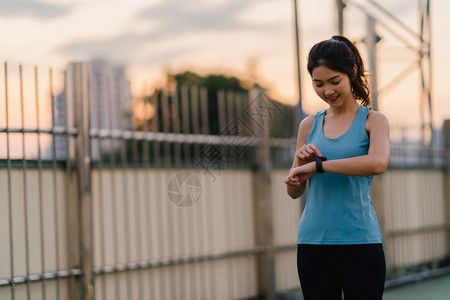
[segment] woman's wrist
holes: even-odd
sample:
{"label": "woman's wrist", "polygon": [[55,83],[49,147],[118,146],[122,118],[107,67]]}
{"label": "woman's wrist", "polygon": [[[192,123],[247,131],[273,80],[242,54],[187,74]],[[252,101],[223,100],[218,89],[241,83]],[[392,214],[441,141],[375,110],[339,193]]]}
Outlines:
{"label": "woman's wrist", "polygon": [[308,163],[306,167],[307,167],[310,172],[314,172],[315,173],[317,172],[316,167],[316,162],[314,161],[309,163]]}
{"label": "woman's wrist", "polygon": [[325,172],[323,168],[323,162],[327,160],[327,158],[322,156],[317,156],[319,157],[315,157],[315,172],[319,173],[323,173]]}

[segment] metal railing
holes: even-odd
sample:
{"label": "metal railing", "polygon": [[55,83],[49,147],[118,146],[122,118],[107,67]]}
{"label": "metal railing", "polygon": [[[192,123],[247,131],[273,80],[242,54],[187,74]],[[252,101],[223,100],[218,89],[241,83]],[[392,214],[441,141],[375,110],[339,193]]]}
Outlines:
{"label": "metal railing", "polygon": [[[70,235],[73,225],[64,217],[69,215],[68,205],[70,180],[73,169],[71,157],[63,161],[57,161],[54,155],[55,151],[51,151],[50,160],[44,161],[42,153],[42,138],[45,134],[47,139],[54,143],[57,134],[68,140],[73,139],[77,134],[77,129],[56,127],[54,123],[55,117],[52,69],[49,73],[49,101],[51,105],[52,127],[45,129],[41,127],[40,109],[41,105],[37,67],[34,68],[34,98],[35,128],[25,128],[27,106],[33,103],[29,101],[25,102],[22,65],[18,69],[19,97],[12,100],[20,103],[20,123],[10,118],[12,104],[8,80],[8,68],[5,62],[4,69],[4,93],[2,114],[4,118],[0,131],[4,141],[2,149],[2,180],[5,184],[1,198],[3,215],[2,254],[3,259],[0,278],[0,286],[10,286],[10,299],[21,298],[31,299],[31,294],[36,292],[33,283],[40,282],[40,291],[43,299],[47,299],[49,282],[55,282],[54,290],[58,298],[65,298],[63,288],[68,295],[75,295],[75,282],[82,272],[77,267],[72,255],[64,255],[68,260],[63,262],[61,252],[69,253],[73,245]],[[64,191],[60,190],[60,173],[65,173]],[[25,292],[16,292],[16,286],[23,284],[26,286]],[[35,148],[33,157],[28,157],[27,147]],[[21,142],[19,147],[12,144],[12,138],[19,138]],[[11,127],[12,122],[21,127]],[[54,257],[48,256],[49,248]],[[21,154],[16,153],[20,148]]]}
{"label": "metal railing", "polygon": [[[0,198],[0,255],[0,299],[30,299],[39,292],[42,299],[151,299],[203,298],[220,299],[255,297],[263,294],[270,298],[280,291],[298,288],[295,262],[296,232],[301,211],[300,202],[288,199],[282,179],[291,164],[296,142],[295,111],[270,100],[262,89],[255,89],[249,94],[219,91],[214,99],[208,97],[208,90],[196,87],[171,87],[133,100],[134,109],[130,110],[130,99],[125,96],[114,98],[124,90],[113,89],[114,81],[110,75],[92,71],[88,64],[71,64],[66,73],[63,93],[55,96],[51,69],[46,90],[39,81],[38,68],[34,68],[34,86],[25,86],[21,66],[18,75],[18,90],[12,98],[7,65],[4,66],[4,97],[0,102],[0,190],[5,191]],[[390,169],[378,179],[373,202],[386,239],[388,266],[391,271],[421,263],[435,264],[448,256],[448,218],[438,213],[448,202],[445,187],[447,161],[443,151],[393,147]],[[422,216],[420,198],[407,202],[398,183],[409,184],[416,195],[423,189],[434,191],[432,205]],[[406,252],[417,244],[428,243],[432,249],[417,254]],[[408,216],[412,211],[421,222],[408,222]],[[46,105],[51,108],[44,120],[41,108]],[[24,90],[34,90],[32,102],[26,96]],[[192,180],[189,185],[179,184],[181,180]],[[180,191],[171,191],[178,181]],[[406,203],[410,205],[407,210],[398,206]],[[36,116],[27,119],[30,109]],[[18,98],[19,106],[10,106]]]}

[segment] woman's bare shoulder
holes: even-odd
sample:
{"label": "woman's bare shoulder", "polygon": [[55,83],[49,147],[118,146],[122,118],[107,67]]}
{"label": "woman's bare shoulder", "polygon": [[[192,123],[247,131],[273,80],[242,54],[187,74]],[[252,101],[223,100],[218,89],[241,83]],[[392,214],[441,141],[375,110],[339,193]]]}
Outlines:
{"label": "woman's bare shoulder", "polygon": [[368,122],[373,123],[381,123],[388,124],[388,120],[386,116],[382,113],[378,111],[369,110],[369,112],[367,118]]}
{"label": "woman's bare shoulder", "polygon": [[310,115],[309,115],[306,117],[301,121],[300,125],[301,129],[302,127],[306,129],[307,128],[311,129],[314,122],[314,120],[316,115],[315,113]]}
{"label": "woman's bare shoulder", "polygon": [[370,110],[367,117],[366,128],[367,131],[369,132],[374,129],[384,129],[388,131],[389,131],[389,122],[386,116],[382,113],[378,111],[376,111]]}
{"label": "woman's bare shoulder", "polygon": [[304,118],[300,123],[298,131],[298,135],[299,139],[301,136],[304,140],[308,136],[312,128],[316,114],[311,114]]}

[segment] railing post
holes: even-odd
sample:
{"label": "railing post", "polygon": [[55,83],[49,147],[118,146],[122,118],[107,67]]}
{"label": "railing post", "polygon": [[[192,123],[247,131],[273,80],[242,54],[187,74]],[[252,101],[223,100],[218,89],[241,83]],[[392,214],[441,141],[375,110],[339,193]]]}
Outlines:
{"label": "railing post", "polygon": [[264,251],[257,256],[257,273],[258,293],[265,299],[276,299],[276,292],[274,258],[274,245],[272,208],[271,189],[271,165],[269,140],[270,136],[270,111],[267,110],[268,107],[266,102],[269,100],[266,95],[264,90],[257,88],[253,88],[250,92],[250,103],[246,111],[249,115],[253,130],[259,139],[260,143],[256,146],[256,152],[253,170],[253,200],[255,223],[255,241],[257,245],[265,247]]}
{"label": "railing post", "polygon": [[447,243],[447,253],[450,253],[450,231],[449,227],[450,221],[450,120],[445,120],[444,122],[442,131],[443,131],[444,148],[445,166],[444,173],[445,171],[444,197],[445,221],[447,233],[446,235]]}
{"label": "railing post", "polygon": [[[386,201],[384,194],[387,187],[385,184],[386,180],[382,177],[387,176],[383,174],[381,175],[374,176],[371,187],[372,205],[377,217],[382,234],[384,238],[383,245],[385,253],[389,253],[389,249],[391,245],[391,239],[388,239],[388,234],[386,226],[386,217],[385,213]],[[388,272],[390,271],[391,263],[391,258],[386,254],[386,261]],[[388,168],[385,172],[389,172]]]}
{"label": "railing post", "polygon": [[78,190],[78,200],[79,218],[78,222],[80,237],[80,266],[82,273],[80,285],[80,294],[82,300],[90,300],[94,298],[93,258],[92,217],[90,162],[89,113],[90,106],[89,99],[89,66],[84,63],[74,63],[72,72],[73,96],[73,100],[75,111],[75,122],[78,133],[76,139],[76,163]]}

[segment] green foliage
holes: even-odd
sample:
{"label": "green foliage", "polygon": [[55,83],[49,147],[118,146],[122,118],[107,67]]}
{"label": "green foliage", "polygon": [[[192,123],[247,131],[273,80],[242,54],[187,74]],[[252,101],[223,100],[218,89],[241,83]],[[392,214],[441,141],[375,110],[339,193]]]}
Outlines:
{"label": "green foliage", "polygon": [[[213,74],[203,76],[188,71],[168,77],[168,86],[163,89],[158,89],[145,99],[156,108],[154,116],[134,130],[145,131],[195,133],[206,133],[212,135],[222,135],[225,129],[228,134],[245,135],[247,127],[251,131],[255,131],[248,126],[251,117],[248,113],[251,109],[262,109],[262,114],[270,113],[270,136],[280,138],[291,138],[296,136],[295,119],[295,107],[282,104],[277,101],[270,99],[264,94],[264,105],[255,107],[255,99],[250,99],[249,90],[243,86],[239,78]],[[152,141],[125,139],[122,143],[122,147],[112,152],[104,154],[101,159],[104,165],[119,166],[128,165],[138,167],[143,165],[162,166],[176,165],[193,166],[199,167],[199,163],[194,159],[210,145],[188,144],[171,141]],[[243,166],[251,163],[254,152],[253,146],[241,152],[238,148],[230,150],[225,145],[218,145],[222,154],[230,159],[233,165]],[[285,165],[286,157],[291,162],[292,153],[287,153],[283,147],[279,148],[274,147],[271,151],[275,165]],[[219,107],[219,93],[224,97],[225,103],[224,109]],[[234,123],[238,115],[242,117],[241,121]],[[219,119],[223,120],[225,124],[219,125]],[[207,132],[203,132],[202,128],[208,128]],[[273,111],[264,111],[265,107]],[[207,100],[207,111],[204,105]],[[196,124],[200,128],[193,128]],[[198,101],[195,106],[193,101]]]}
{"label": "green foliage", "polygon": [[[175,85],[177,89],[177,94],[181,95],[181,88],[190,88],[195,87],[199,89],[206,89],[207,94],[208,116],[208,122],[207,126],[210,134],[219,134],[220,130],[218,121],[219,119],[218,94],[221,90],[227,93],[244,94],[246,99],[248,96],[248,89],[244,88],[241,83],[241,80],[234,76],[230,77],[220,74],[210,74],[205,76],[201,76],[195,73],[187,71],[170,76],[175,81]],[[181,107],[181,101],[193,101],[190,99],[183,99],[179,95],[178,100],[179,107]],[[182,116],[175,116],[171,113],[171,118],[177,117],[181,119]],[[191,110],[193,106],[189,105],[189,109]],[[182,114],[181,113],[181,109],[177,110]]]}
{"label": "green foliage", "polygon": [[242,87],[241,81],[237,78],[233,76],[231,77],[227,77],[221,74],[211,74],[203,77],[195,73],[189,71],[185,71],[185,72],[177,74],[173,76],[178,86],[194,86],[203,87],[207,89],[211,96],[216,95],[219,90],[222,90],[238,92],[245,92],[249,90]]}

